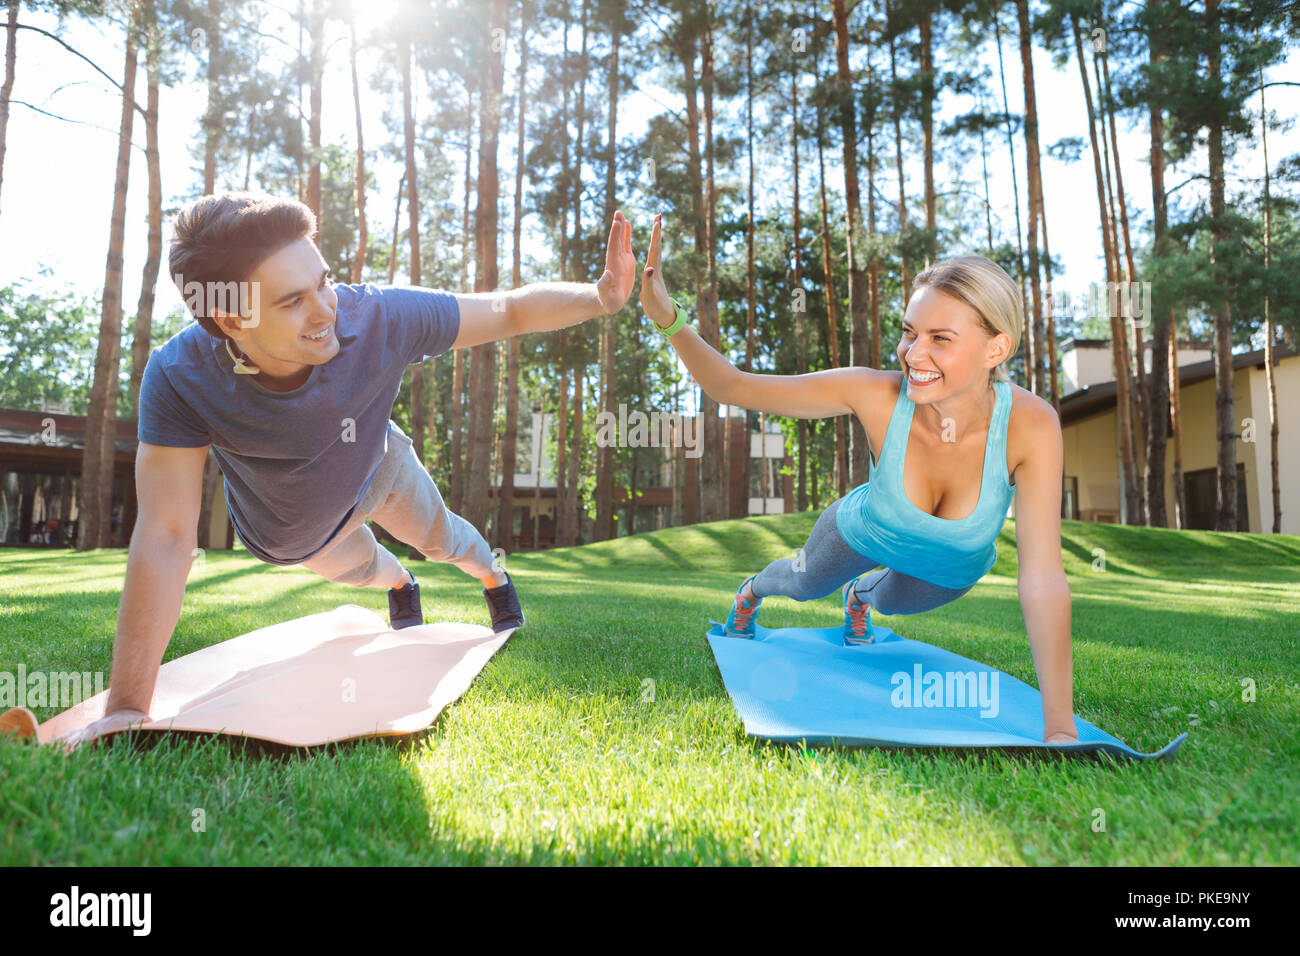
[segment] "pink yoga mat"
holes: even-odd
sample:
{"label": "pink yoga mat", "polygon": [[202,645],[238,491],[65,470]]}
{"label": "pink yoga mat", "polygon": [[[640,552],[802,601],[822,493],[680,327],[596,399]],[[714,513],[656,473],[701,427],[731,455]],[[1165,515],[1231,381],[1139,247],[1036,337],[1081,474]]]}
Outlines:
{"label": "pink yoga mat", "polygon": [[[429,727],[445,707],[459,697],[514,630],[495,633],[485,626],[463,623],[434,623],[392,631],[377,613],[351,604],[332,610],[265,627],[170,661],[160,668],[150,714],[153,719],[141,726],[144,731],[184,731],[242,736],[295,747],[309,747],[362,737],[410,734]],[[103,717],[107,691],[86,700],[39,725],[38,736],[42,744]]]}

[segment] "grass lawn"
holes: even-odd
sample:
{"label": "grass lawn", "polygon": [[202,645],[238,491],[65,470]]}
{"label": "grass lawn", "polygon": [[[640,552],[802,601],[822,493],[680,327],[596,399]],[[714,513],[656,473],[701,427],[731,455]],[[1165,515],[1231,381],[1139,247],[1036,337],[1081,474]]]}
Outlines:
{"label": "grass lawn", "polygon": [[[1191,734],[1174,761],[1140,764],[1053,755],[785,747],[746,739],[704,638],[708,618],[721,619],[743,577],[802,546],[816,513],[683,527],[581,547],[509,558],[528,620],[428,734],[405,751],[374,740],[286,758],[245,753],[217,738],[173,739],[142,749],[123,739],[73,754],[0,739],[0,864],[159,864],[692,863],[1236,865],[1300,864],[1300,685],[1300,537],[1176,531],[1064,522],[1062,545],[1072,592],[1076,713],[1142,751],[1154,751],[1185,730]],[[0,671],[108,671],[126,553],[2,549],[0,553]],[[355,602],[386,614],[385,592],[333,585],[304,570],[271,568],[240,552],[210,552],[194,571],[167,660],[269,624]],[[874,616],[900,633],[990,664],[1037,686],[1016,591],[1014,521],[1007,521],[994,570],[960,601],[911,618]],[[489,621],[478,583],[449,566],[418,565],[426,620]],[[838,595],[805,605],[769,597],[760,615],[767,627],[839,622]],[[207,829],[193,831],[194,810],[202,808]],[[1105,571],[1093,569],[1096,548],[1105,549]],[[654,680],[654,701],[642,700],[645,679]],[[1255,701],[1242,700],[1246,679],[1254,681]]]}

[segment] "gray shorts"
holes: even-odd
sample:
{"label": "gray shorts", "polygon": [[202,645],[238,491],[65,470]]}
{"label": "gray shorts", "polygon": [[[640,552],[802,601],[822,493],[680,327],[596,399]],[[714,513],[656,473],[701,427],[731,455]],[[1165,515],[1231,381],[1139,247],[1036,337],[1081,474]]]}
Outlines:
{"label": "gray shorts", "polygon": [[297,566],[307,568],[332,581],[363,587],[389,587],[401,578],[402,564],[389,550],[381,546],[365,522],[370,518],[395,537],[422,552],[428,559],[452,564],[479,580],[493,574],[494,557],[485,539],[468,521],[448,510],[432,478],[416,456],[411,439],[390,420],[387,451],[372,482],[348,522],[335,534],[320,552]]}

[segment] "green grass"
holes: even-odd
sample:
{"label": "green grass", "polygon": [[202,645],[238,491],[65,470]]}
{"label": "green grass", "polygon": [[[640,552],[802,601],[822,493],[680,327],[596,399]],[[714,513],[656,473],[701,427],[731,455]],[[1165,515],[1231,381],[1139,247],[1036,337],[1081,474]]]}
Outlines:
{"label": "green grass", "polygon": [[[720,619],[742,577],[802,546],[815,513],[687,527],[509,559],[529,620],[433,728],[405,751],[374,740],[287,758],[243,752],[218,738],[165,739],[148,749],[122,739],[72,755],[0,739],[0,864],[122,864],[693,863],[1239,865],[1300,864],[1300,808],[1297,804],[1300,601],[1300,537],[1175,531],[1065,522],[1062,543],[1073,596],[1076,713],[1143,751],[1155,750],[1185,730],[1191,735],[1173,762],[1134,764],[1057,755],[786,747],[746,739],[703,636],[707,618]],[[0,550],[0,670],[108,670],[126,553]],[[386,613],[384,592],[333,585],[304,570],[266,567],[242,553],[212,553],[194,571],[168,659],[272,623],[354,602]],[[919,616],[876,619],[904,634],[985,662],[1037,685],[1016,593],[1014,522],[1007,522],[994,570],[960,601]],[[479,586],[454,568],[425,564],[419,568],[426,618],[488,622]],[[837,623],[838,600],[804,604],[768,598],[761,614],[767,626]],[[1244,678],[1255,681],[1257,700],[1242,701]],[[1105,551],[1105,571],[1093,570],[1095,548]],[[206,830],[193,832],[196,809],[204,812]],[[642,700],[646,679],[654,680],[654,701]]]}

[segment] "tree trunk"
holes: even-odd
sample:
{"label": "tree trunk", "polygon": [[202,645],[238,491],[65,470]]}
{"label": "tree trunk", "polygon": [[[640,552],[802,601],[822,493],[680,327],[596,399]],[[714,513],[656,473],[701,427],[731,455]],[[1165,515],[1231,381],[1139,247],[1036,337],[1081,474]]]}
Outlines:
{"label": "tree trunk", "polygon": [[900,288],[901,294],[900,315],[905,315],[910,296],[912,275],[908,249],[909,235],[902,139],[902,93],[898,82],[896,48],[897,44],[896,29],[891,2],[885,0],[886,28],[889,34],[891,92],[891,110],[895,135],[896,159],[899,192],[898,213],[898,239],[900,247]]}
{"label": "tree trunk", "polygon": [[[828,323],[828,342],[832,367],[840,367],[839,346],[839,324],[836,305],[837,298],[834,286],[834,262],[831,249],[831,237],[825,185],[824,152],[824,118],[823,109],[819,100],[817,110],[817,138],[822,246],[822,260],[825,280],[824,285],[826,299]],[[848,457],[846,441],[845,416],[836,416],[834,429],[835,449],[833,472],[833,480],[837,497],[843,497],[848,491]]]}
{"label": "tree trunk", "polygon": [[1127,295],[1120,295],[1125,266],[1121,262],[1119,227],[1119,215],[1116,205],[1113,175],[1106,134],[1106,108],[1101,99],[1105,89],[1100,69],[1100,61],[1105,59],[1104,54],[1100,58],[1094,45],[1093,70],[1099,96],[1096,121],[1100,131],[1106,198],[1108,211],[1107,224],[1112,261],[1107,302],[1119,335],[1115,342],[1116,369],[1122,368],[1130,398],[1126,414],[1132,461],[1124,464],[1128,493],[1121,507],[1123,523],[1139,525],[1144,521],[1141,503],[1141,491],[1137,478],[1137,439],[1138,431],[1133,387],[1131,351],[1129,345],[1129,304]]}
{"label": "tree trunk", "polygon": [[325,15],[323,0],[313,0],[310,25],[311,30],[309,127],[310,149],[308,172],[307,203],[319,222],[322,214],[321,148],[321,110],[324,58],[324,23]]}
{"label": "tree trunk", "polygon": [[[845,0],[833,0],[834,24],[836,37],[837,93],[842,140],[847,212],[847,242],[850,285],[849,294],[851,324],[850,345],[850,365],[866,365],[869,361],[870,338],[867,281],[863,260],[866,243],[862,223],[858,174],[856,120],[848,53],[849,37]],[[868,451],[865,431],[855,415],[849,419],[850,433],[850,482],[855,486],[866,482],[868,471]]]}
{"label": "tree trunk", "polygon": [[474,119],[475,115],[473,89],[467,87],[465,158],[462,219],[462,233],[463,239],[461,261],[461,290],[466,291],[470,290],[469,271],[472,245],[470,240],[471,234],[471,193],[473,188],[472,167],[474,132]]}
{"label": "tree trunk", "polygon": [[132,366],[130,384],[131,406],[137,418],[139,414],[139,393],[143,372],[149,357],[155,292],[161,261],[162,227],[162,192],[160,170],[158,131],[160,38],[157,30],[156,13],[153,0],[148,0],[146,19],[147,110],[145,115],[146,135],[146,161],[149,187],[148,192],[149,201],[147,251],[132,339]]}
{"label": "tree trunk", "polygon": [[1043,311],[1038,250],[1038,224],[1040,219],[1041,185],[1038,128],[1032,60],[1032,28],[1027,0],[1016,0],[1020,40],[1020,47],[1025,104],[1025,132],[1027,163],[1027,185],[1030,203],[1027,232],[1032,313],[1027,317],[1024,340],[1028,382],[1030,390],[1037,395],[1043,395],[1041,343],[1040,331]]}
{"label": "tree trunk", "polygon": [[[1108,308],[1111,323],[1113,358],[1116,380],[1116,415],[1122,478],[1125,486],[1122,491],[1126,522],[1132,522],[1139,508],[1134,462],[1129,369],[1124,326],[1114,309]],[[1072,17],[1071,22],[1087,109],[1104,249],[1107,266],[1108,282],[1113,289],[1118,275],[1118,261],[1114,236],[1108,211],[1107,190],[1102,164],[1105,154],[1103,146],[1099,146],[1096,128],[1096,117],[1077,20]]]}
{"label": "tree trunk", "polygon": [[[489,487],[496,489],[496,511],[493,510],[491,499],[486,503],[487,517],[485,521],[485,528],[490,530],[491,538],[502,548],[500,532],[501,522],[501,505],[505,500],[501,493],[504,482],[498,483],[498,476],[502,472],[503,439],[494,414],[493,425],[493,436],[490,466],[488,471]],[[499,409],[504,408],[504,394],[509,362],[508,358],[509,344],[507,340],[499,340],[493,344],[496,352],[496,383],[494,408]]]}
{"label": "tree trunk", "polygon": [[876,81],[869,47],[867,53],[868,88],[870,92],[865,115],[867,153],[868,195],[868,235],[872,241],[867,254],[868,297],[870,304],[870,366],[877,369],[883,368],[882,334],[879,289],[879,262],[874,243],[878,239],[877,229],[875,183],[875,157],[874,136],[876,120]]}
{"label": "tree trunk", "polygon": [[79,525],[78,550],[111,546],[111,494],[114,470],[117,401],[121,343],[123,258],[125,216],[134,110],[134,95],[138,43],[143,24],[143,7],[135,2],[127,28],[118,149],[99,335],[94,374],[88,408],[82,468],[83,505]]}
{"label": "tree trunk", "polygon": [[[697,97],[699,83],[695,71],[695,37],[691,36],[678,44],[677,49],[682,67],[687,119],[687,177],[691,200],[695,254],[701,259],[707,258],[706,218],[702,162],[699,145],[700,113]],[[695,500],[689,505],[683,503],[682,515],[694,509],[698,521],[704,513],[704,489],[710,469],[716,470],[716,462],[712,457],[717,451],[717,446],[709,441],[708,419],[717,417],[717,402],[700,390],[700,426],[703,432],[703,454],[697,460],[697,479],[694,490]],[[710,314],[707,308],[707,288],[697,298],[700,326],[698,332],[709,344],[718,347],[719,337],[710,324]],[[690,287],[701,288],[703,278],[697,269],[692,269],[693,274],[688,278]]]}
{"label": "tree trunk", "polygon": [[[480,97],[479,128],[480,132],[477,199],[475,214],[476,292],[495,291],[499,286],[498,263],[498,143],[504,76],[503,50],[490,50],[487,55],[487,73]],[[489,508],[488,492],[492,445],[495,434],[495,393],[497,358],[497,343],[486,343],[471,349],[470,386],[470,434],[469,467],[465,492],[465,517],[481,532],[485,531]],[[508,23],[505,0],[492,0],[488,13],[490,30],[499,30],[504,37]]]}
{"label": "tree trunk", "polygon": [[1039,199],[1040,223],[1043,241],[1044,296],[1045,337],[1043,341],[1043,357],[1047,367],[1048,380],[1045,384],[1048,390],[1049,399],[1060,416],[1060,398],[1057,365],[1057,352],[1053,297],[1053,277],[1044,200],[1044,194],[1040,175],[1037,185],[1037,191]]}
{"label": "tree trunk", "polygon": [[[705,237],[707,275],[704,293],[700,298],[701,335],[713,347],[721,352],[716,235],[717,192],[715,188],[715,153],[713,129],[714,111],[713,11],[710,3],[702,40],[702,65],[701,76],[704,99],[705,155],[707,173]],[[713,521],[729,515],[729,446],[726,429],[727,419],[720,419],[718,403],[711,397],[702,394],[701,407],[703,415],[702,438],[705,448],[720,450],[721,460],[716,467],[698,471],[701,490],[701,521]],[[702,465],[704,460],[702,456],[697,463]]]}
{"label": "tree trunk", "polygon": [[7,138],[7,125],[11,92],[15,81],[17,24],[20,4],[21,0],[8,0],[8,13],[6,33],[5,74],[0,91],[0,187],[3,182],[3,171]]}
{"label": "tree trunk", "polygon": [[[566,329],[563,352],[571,364],[574,389],[573,411],[565,410],[571,416],[567,436],[569,441],[570,475],[562,500],[566,513],[565,534],[560,544],[571,547],[582,534],[581,516],[578,511],[578,486],[586,468],[581,456],[581,416],[583,381],[585,370],[586,336],[584,329]],[[588,53],[588,0],[584,0],[580,13],[581,35],[577,88],[575,92],[574,115],[576,124],[572,184],[572,232],[567,242],[570,277],[575,279],[586,274],[582,251],[582,171],[584,162],[586,127],[585,86],[589,70]]]}
{"label": "tree trunk", "polygon": [[[1170,419],[1169,396],[1169,375],[1170,334],[1174,325],[1174,314],[1162,282],[1153,288],[1152,303],[1153,334],[1152,345],[1152,364],[1149,379],[1145,442],[1146,450],[1143,476],[1150,526],[1169,527],[1165,494],[1165,480],[1167,437]],[[1159,98],[1152,92],[1148,94],[1150,138],[1150,171],[1153,205],[1153,231],[1154,253],[1158,257],[1167,253],[1169,244],[1167,217],[1167,200],[1164,183],[1164,121]],[[1149,0],[1148,11],[1155,18],[1148,41],[1151,76],[1158,77],[1163,51],[1159,28],[1160,0]]]}
{"label": "tree trunk", "polygon": [[[1274,363],[1274,329],[1270,313],[1270,296],[1266,293],[1264,297],[1265,366],[1270,418],[1270,462],[1273,520],[1272,533],[1281,534],[1281,496],[1278,449],[1279,443],[1279,421]],[[1261,109],[1261,142],[1263,153],[1264,177],[1264,268],[1266,283],[1271,263],[1271,174],[1268,161],[1267,134],[1268,115],[1265,101],[1263,72],[1261,64],[1258,68]]]}
{"label": "tree trunk", "polygon": [[201,500],[196,541],[198,547],[206,550],[212,547],[211,534],[211,515],[220,478],[220,472],[214,455],[209,448],[205,461],[201,483]]}
{"label": "tree trunk", "polygon": [[[746,144],[747,166],[746,271],[746,372],[752,372],[755,352],[756,273],[755,258],[753,123],[753,48],[752,3],[746,3]],[[795,290],[799,288],[798,253],[798,174],[797,146],[797,130],[794,135],[795,176],[794,199],[795,259]],[[741,458],[741,485],[743,502],[742,516],[747,516],[751,469],[749,448],[745,446]],[[795,317],[797,362],[802,361],[803,324],[801,312],[796,305]],[[752,411],[745,408],[744,445],[747,446],[751,428]],[[724,441],[730,449],[730,414],[725,420]],[[792,125],[796,124],[797,104],[792,109]],[[728,467],[725,471],[729,491],[731,471]],[[791,90],[797,97],[797,84]]]}
{"label": "tree trunk", "polygon": [[216,154],[218,140],[222,132],[222,122],[220,106],[219,67],[221,28],[221,0],[207,0],[207,24],[206,35],[208,56],[207,61],[207,107],[203,122],[205,135],[204,152],[204,195],[215,193]]}
{"label": "tree trunk", "polygon": [[[1015,213],[1017,250],[1017,280],[1022,302],[1022,312],[1027,323],[1030,315],[1025,264],[1024,243],[1019,199],[1018,176],[1015,161],[1012,118],[1010,114],[1002,46],[1000,20],[997,5],[993,5],[991,11],[998,57],[999,74],[1006,128],[1006,135],[1013,194],[1013,204]],[[1025,385],[1032,390],[1032,382],[1029,363],[1025,362]]]}
{"label": "tree trunk", "polygon": [[[464,350],[454,352],[451,403],[451,460],[449,464],[449,487],[448,504],[453,512],[460,513],[464,505],[464,490],[466,473],[463,437],[465,384],[467,368],[467,355]],[[467,292],[470,287],[468,273],[468,251],[472,249],[470,220],[471,208],[474,117],[474,98],[472,88],[467,94],[463,220],[462,274],[461,285]]]}
{"label": "tree trunk", "polygon": [[546,430],[546,417],[545,394],[539,403],[539,410],[536,437],[533,450],[534,464],[533,470],[535,478],[533,499],[532,550],[540,550],[541,484],[542,474],[543,449]]}
{"label": "tree trunk", "polygon": [[979,126],[982,178],[984,190],[984,199],[986,230],[986,248],[988,257],[992,257],[994,253],[994,239],[990,195],[990,179],[988,167],[988,153],[986,129],[983,119],[989,115],[981,90],[979,97],[979,111],[982,119]]}
{"label": "tree trunk", "polygon": [[[1146,425],[1147,385],[1144,369],[1142,336],[1137,318],[1132,311],[1133,291],[1137,276],[1129,228],[1118,146],[1114,104],[1110,92],[1108,58],[1104,53],[1101,59],[1105,88],[1105,113],[1109,118],[1110,137],[1114,166],[1114,181],[1125,259],[1125,287],[1116,299],[1122,304],[1126,347],[1128,343],[1128,325],[1132,325],[1134,338],[1132,356],[1136,371],[1135,408],[1137,423],[1134,435],[1147,435]],[[1148,483],[1144,480],[1139,483],[1140,514],[1138,523],[1149,526],[1151,522],[1147,489]],[[1149,446],[1144,453],[1144,457],[1149,457]],[[1151,316],[1143,316],[1144,322]]]}
{"label": "tree trunk", "polygon": [[[619,73],[622,10],[620,4],[611,20],[611,51],[607,76],[608,111],[604,216],[604,228],[608,229],[616,208],[616,117],[620,92]],[[597,464],[595,540],[605,540],[616,536],[613,493],[615,446],[601,443],[597,448]],[[601,321],[601,340],[599,408],[615,415],[615,392],[617,368],[617,314],[604,317]]]}
{"label": "tree trunk", "polygon": [[389,286],[394,283],[396,271],[400,227],[401,205],[403,195],[405,191],[406,175],[406,170],[403,168],[396,197],[391,248],[389,258],[388,275],[387,279]]}
{"label": "tree trunk", "polygon": [[[1214,305],[1214,327],[1215,337],[1214,360],[1216,391],[1217,475],[1215,531],[1237,531],[1236,427],[1234,396],[1234,373],[1231,348],[1231,307],[1225,291]],[[1216,245],[1227,240],[1223,140],[1223,124],[1219,105],[1215,104],[1208,126],[1207,143],[1210,180],[1211,230]],[[1213,90],[1221,83],[1220,32],[1218,0],[1206,0],[1205,9],[1206,28],[1210,38],[1207,57],[1207,75]],[[1217,262],[1218,254],[1211,256]]]}
{"label": "tree trunk", "polygon": [[583,428],[584,376],[579,368],[574,374],[574,392],[570,433],[571,477],[566,489],[565,502],[565,510],[569,516],[566,522],[566,534],[562,546],[573,546],[584,533],[579,520],[586,509],[581,506],[579,493],[580,477],[584,471]]}
{"label": "tree trunk", "polygon": [[557,406],[556,479],[555,487],[553,532],[555,546],[562,546],[564,541],[570,540],[568,526],[573,516],[566,506],[568,477],[569,376],[568,370],[564,369],[561,373]]}
{"label": "tree trunk", "polygon": [[[517,335],[507,341],[505,413],[505,429],[502,446],[502,482],[500,491],[496,535],[499,546],[509,553],[516,547],[513,530],[514,504],[514,477],[517,470],[517,454],[519,403],[520,341]],[[528,56],[528,6],[524,4],[521,11],[520,32],[521,56],[518,74],[517,145],[514,196],[512,286],[518,289],[522,284],[521,253],[522,196],[525,150],[525,121]]]}
{"label": "tree trunk", "polygon": [[[409,35],[403,35],[400,44],[400,64],[403,102],[405,161],[407,187],[408,235],[410,253],[409,276],[410,286],[420,286],[422,282],[420,243],[420,206],[418,190],[418,174],[415,159],[415,129],[411,72],[411,43]],[[422,359],[411,367],[410,392],[410,408],[411,438],[417,458],[424,463],[426,421],[425,400],[425,363]],[[418,561],[416,550],[408,549],[410,556]]]}
{"label": "tree trunk", "polygon": [[355,202],[357,211],[359,232],[357,249],[352,263],[351,282],[355,284],[361,282],[366,261],[368,240],[365,202],[366,196],[366,183],[365,160],[362,117],[359,92],[359,84],[356,61],[357,47],[355,12],[353,10],[350,22],[350,61],[356,130],[357,134]]}
{"label": "tree trunk", "polygon": [[453,357],[453,376],[451,393],[451,458],[448,502],[452,511],[460,514],[464,507],[465,460],[463,434],[464,422],[464,402],[467,366],[467,356],[465,350],[457,350]]}
{"label": "tree trunk", "polygon": [[[795,309],[795,330],[796,372],[801,375],[807,372],[806,345],[806,301],[803,288],[799,174],[799,105],[798,88],[799,70],[791,68],[791,118],[793,185],[792,287],[801,298]],[[753,167],[752,72],[752,28],[747,34],[747,77],[749,164],[749,237],[748,251],[749,277],[749,321],[752,329],[754,308],[753,195],[754,172]],[[810,451],[808,421],[800,417],[797,424],[798,456],[797,498],[796,509],[801,512],[808,510],[808,457]],[[748,427],[746,429],[743,457],[748,462]],[[743,497],[747,498],[749,489],[746,482]],[[874,199],[871,206],[874,211]]]}
{"label": "tree trunk", "polygon": [[1177,320],[1171,315],[1171,323],[1169,339],[1169,379],[1170,401],[1170,424],[1174,446],[1173,480],[1175,495],[1175,521],[1173,527],[1180,530],[1185,528],[1187,511],[1183,469],[1180,383],[1178,371],[1179,367],[1177,352]]}
{"label": "tree trunk", "polygon": [[923,155],[926,225],[926,256],[925,263],[927,267],[935,260],[937,253],[936,197],[934,180],[933,109],[936,96],[932,63],[932,11],[923,8],[920,19],[920,70],[922,83],[921,96],[921,118],[923,134]]}

